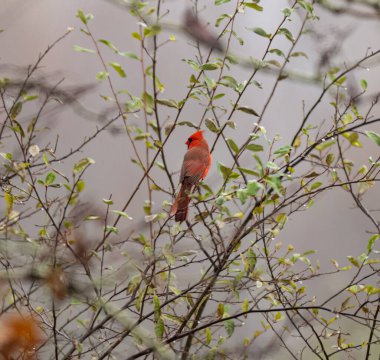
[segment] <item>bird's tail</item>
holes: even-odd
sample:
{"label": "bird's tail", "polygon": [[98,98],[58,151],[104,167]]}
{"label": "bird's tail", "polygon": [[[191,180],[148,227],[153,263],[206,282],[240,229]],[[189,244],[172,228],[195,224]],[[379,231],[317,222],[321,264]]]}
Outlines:
{"label": "bird's tail", "polygon": [[188,208],[190,200],[190,196],[189,195],[191,194],[193,185],[185,181],[181,184],[181,186],[179,192],[172,207],[171,211],[171,215],[175,215],[175,221],[180,222],[182,222],[186,220],[188,212]]}

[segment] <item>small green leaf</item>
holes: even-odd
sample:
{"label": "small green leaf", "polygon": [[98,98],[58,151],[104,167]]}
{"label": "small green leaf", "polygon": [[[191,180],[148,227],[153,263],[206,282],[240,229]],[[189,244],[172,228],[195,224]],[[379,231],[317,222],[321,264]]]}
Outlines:
{"label": "small green leaf", "polygon": [[326,164],[329,166],[331,166],[334,161],[335,157],[336,156],[332,153],[329,153],[326,157]]}
{"label": "small green leaf", "polygon": [[56,174],[52,172],[50,172],[46,175],[45,182],[45,186],[49,186],[50,185],[54,182],[56,178]]}
{"label": "small green leaf", "polygon": [[259,190],[263,188],[263,185],[258,182],[255,180],[249,180],[247,184],[247,191],[250,196],[255,196]]}
{"label": "small green leaf", "polygon": [[257,256],[255,252],[254,252],[252,248],[249,248],[246,254],[246,259],[249,266],[249,272],[253,272],[255,268],[257,260]]}
{"label": "small green leaf", "polygon": [[268,33],[263,29],[259,27],[255,27],[253,28],[247,28],[247,30],[253,31],[255,33],[260,36],[270,39],[272,35]]}
{"label": "small green leaf", "polygon": [[294,39],[292,33],[286,28],[280,28],[278,32],[279,35],[284,35],[289,41],[294,42]]}
{"label": "small green leaf", "polygon": [[74,165],[73,170],[74,173],[79,173],[81,172],[88,166],[95,163],[95,162],[93,159],[89,158],[85,158],[81,160]]}
{"label": "small green leaf", "polygon": [[157,99],[156,102],[160,104],[165,106],[174,108],[178,109],[178,105],[174,100],[170,99]]}
{"label": "small green leaf", "polygon": [[205,331],[206,339],[206,345],[209,345],[210,344],[212,339],[212,335],[211,331],[209,327],[207,327]]}
{"label": "small green leaf", "polygon": [[262,7],[255,2],[250,3],[246,2],[243,2],[243,4],[247,7],[255,10],[258,11],[262,12],[263,11],[263,7]]}
{"label": "small green leaf", "polygon": [[80,8],[77,12],[76,16],[82,21],[82,23],[86,25],[87,24],[89,20],[93,19],[93,15],[89,13],[90,14],[84,14],[83,10],[81,9]]}
{"label": "small green leaf", "polygon": [[123,69],[119,63],[114,62],[110,62],[109,65],[113,67],[116,72],[118,73],[120,77],[125,78],[126,76],[126,75]]}
{"label": "small green leaf", "polygon": [[230,2],[232,0],[215,0],[214,4],[218,6],[223,4],[226,3]]}
{"label": "small green leaf", "polygon": [[160,302],[158,297],[157,294],[154,294],[153,298],[154,312],[154,320],[156,323],[159,319],[161,315],[161,311]]}
{"label": "small green leaf", "polygon": [[96,79],[100,81],[102,81],[106,79],[107,79],[107,78],[109,75],[109,73],[104,71],[101,71],[96,74]]}
{"label": "small green leaf", "polygon": [[206,118],[205,123],[206,127],[212,132],[217,133],[219,132],[219,128],[218,128],[216,123],[215,120],[214,120],[210,118]]}
{"label": "small green leaf", "polygon": [[293,149],[292,146],[287,145],[282,147],[281,147],[274,151],[275,156],[276,155],[280,155],[281,156],[287,154]]}
{"label": "small green leaf", "polygon": [[147,26],[149,27],[144,28],[144,36],[147,37],[151,37],[157,35],[161,32],[161,26],[157,24],[153,24],[152,26]]}
{"label": "small green leaf", "polygon": [[311,191],[315,190],[321,186],[322,184],[322,182],[316,182],[312,184],[310,189]]}
{"label": "small green leaf", "polygon": [[101,43],[105,45],[111,49],[115,52],[117,53],[119,52],[115,45],[113,44],[109,41],[104,39],[99,39],[101,40],[97,40]]}
{"label": "small green leaf", "polygon": [[243,205],[244,205],[248,197],[248,194],[246,189],[238,189],[236,193],[237,195],[237,196]]}
{"label": "small green leaf", "polygon": [[119,55],[123,56],[128,57],[134,60],[139,60],[139,58],[135,53],[127,51],[123,52],[118,52]]}
{"label": "small green leaf", "polygon": [[142,39],[141,35],[137,32],[133,32],[131,35],[132,37],[140,41],[142,41]]}
{"label": "small green leaf", "polygon": [[155,326],[155,333],[158,339],[162,339],[163,337],[165,328],[163,319],[160,317],[156,323]]}
{"label": "small green leaf", "polygon": [[10,111],[10,118],[14,121],[21,112],[22,108],[23,105],[22,102],[18,102],[14,105],[13,105]]}
{"label": "small green leaf", "polygon": [[204,63],[206,64],[202,64],[200,68],[203,70],[207,70],[209,71],[216,70],[220,68],[220,65],[213,63]]}
{"label": "small green leaf", "polygon": [[280,49],[274,48],[270,50],[269,49],[269,53],[273,53],[281,57],[286,58],[284,53]]}
{"label": "small green leaf", "polygon": [[356,267],[359,268],[359,264],[357,260],[353,257],[351,256],[347,256],[348,260]]}
{"label": "small green leaf", "polygon": [[315,149],[321,152],[327,148],[331,146],[337,142],[334,140],[330,140],[332,141],[323,141],[315,147]]}
{"label": "small green leaf", "polygon": [[73,49],[78,52],[91,53],[95,53],[95,51],[91,49],[85,48],[78,45],[73,45]]}
{"label": "small green leaf", "polygon": [[257,144],[251,143],[253,144],[248,144],[246,147],[246,149],[254,152],[259,152],[264,150],[262,149],[264,149],[262,145],[258,144]]}
{"label": "small green leaf", "polygon": [[266,179],[267,184],[274,190],[277,195],[282,196],[281,191],[280,193],[281,185],[281,179],[280,175],[271,175],[273,176],[268,176]]}
{"label": "small green leaf", "polygon": [[122,211],[116,210],[110,210],[114,213],[120,216],[127,218],[129,220],[133,220],[133,218],[131,217],[126,213]]}
{"label": "small green leaf", "polygon": [[366,131],[366,135],[375,143],[379,146],[380,146],[380,135],[373,131]]}
{"label": "small green leaf", "polygon": [[307,54],[301,51],[296,52],[291,53],[291,55],[289,56],[294,57],[305,57],[307,60],[308,58]]}
{"label": "small green leaf", "polygon": [[231,337],[233,334],[235,329],[235,325],[233,319],[228,319],[230,320],[225,320],[223,323],[226,331],[228,335],[228,337]]}
{"label": "small green leaf", "polygon": [[378,234],[374,234],[369,240],[367,246],[367,253],[369,254],[371,252],[376,240],[379,239],[380,235]]}
{"label": "small green leaf", "polygon": [[234,143],[233,139],[228,139],[226,140],[228,144],[234,153],[237,154],[239,152],[239,148],[235,142]]}
{"label": "small green leaf", "polygon": [[363,80],[360,80],[360,84],[363,91],[366,91],[368,86],[368,84],[366,80],[365,79],[361,79]]}
{"label": "small green leaf", "polygon": [[259,117],[259,114],[253,109],[249,107],[244,106],[240,106],[235,110],[238,110],[248,114],[253,115]]}
{"label": "small green leaf", "polygon": [[76,189],[78,193],[83,191],[85,187],[85,182],[83,180],[79,180],[76,184]]}
{"label": "small green leaf", "polygon": [[[249,308],[249,300],[246,298],[245,298],[242,304],[242,311],[244,312],[248,312]],[[246,318],[246,315],[245,316]]]}

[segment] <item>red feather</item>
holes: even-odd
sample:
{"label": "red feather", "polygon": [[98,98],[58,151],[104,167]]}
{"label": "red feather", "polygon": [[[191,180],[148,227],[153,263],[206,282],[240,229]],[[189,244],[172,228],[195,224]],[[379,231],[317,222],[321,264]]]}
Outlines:
{"label": "red feather", "polygon": [[211,165],[211,156],[208,145],[203,136],[203,131],[197,131],[189,137],[186,143],[188,146],[188,150],[185,155],[181,171],[180,180],[180,189],[171,210],[171,215],[175,215],[175,220],[179,222],[185,221],[187,217],[191,193],[196,185],[207,176],[209,170]]}

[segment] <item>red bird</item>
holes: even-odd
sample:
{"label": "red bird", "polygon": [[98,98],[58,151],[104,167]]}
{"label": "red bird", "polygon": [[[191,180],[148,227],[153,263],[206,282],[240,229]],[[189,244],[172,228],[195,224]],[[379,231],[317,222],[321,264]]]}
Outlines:
{"label": "red bird", "polygon": [[175,221],[181,222],[186,220],[188,212],[188,207],[190,200],[190,195],[195,187],[201,180],[205,178],[211,165],[211,156],[208,145],[203,136],[203,131],[200,130],[191,135],[186,142],[188,150],[185,154],[180,176],[180,189],[171,210],[171,215],[175,215]]}

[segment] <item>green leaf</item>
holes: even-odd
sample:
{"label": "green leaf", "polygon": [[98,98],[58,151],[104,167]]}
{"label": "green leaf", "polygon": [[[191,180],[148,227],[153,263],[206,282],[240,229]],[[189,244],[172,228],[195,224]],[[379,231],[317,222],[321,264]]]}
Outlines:
{"label": "green leaf", "polygon": [[227,320],[226,319],[223,323],[226,331],[228,335],[228,337],[231,337],[233,334],[235,329],[235,325],[233,320],[231,319]]}
{"label": "green leaf", "polygon": [[128,57],[134,60],[139,60],[139,58],[135,53],[128,51],[124,51],[126,52],[118,52],[119,55],[123,56]]}
{"label": "green leaf", "polygon": [[18,102],[13,106],[12,107],[10,113],[10,119],[14,121],[21,112],[22,110],[22,106],[23,106],[22,102]]}
{"label": "green leaf", "polygon": [[215,23],[215,27],[219,27],[221,23],[224,19],[230,19],[231,17],[231,15],[227,14],[223,14],[219,16]]}
{"label": "green leaf", "polygon": [[155,333],[158,339],[162,339],[163,337],[165,328],[163,319],[160,317],[156,323],[155,326]]}
{"label": "green leaf", "polygon": [[243,302],[241,308],[242,306],[242,312],[248,312],[249,308],[249,301],[246,297]]}
{"label": "green leaf", "polygon": [[125,78],[126,78],[126,75],[123,69],[119,63],[114,62],[110,62],[109,65],[113,67],[115,71],[119,74],[120,77]]}
{"label": "green leaf", "polygon": [[315,147],[315,149],[321,152],[327,148],[331,146],[337,141],[333,140],[330,140],[332,141],[323,141]]}
{"label": "green leaf", "polygon": [[247,7],[261,12],[263,11],[263,7],[262,7],[255,2],[250,3],[246,2],[243,2],[243,4]]}
{"label": "green leaf", "polygon": [[307,60],[308,58],[307,54],[301,51],[296,52],[291,53],[291,55],[289,56],[294,57],[305,57]]}
{"label": "green leaf", "polygon": [[234,89],[236,91],[238,90],[239,84],[235,78],[231,76],[227,76],[227,75],[222,77],[222,81],[220,83],[221,85]]}
{"label": "green leaf", "polygon": [[100,81],[102,81],[106,79],[107,79],[107,78],[109,75],[109,73],[104,71],[101,71],[96,74],[96,79]]}
{"label": "green leaf", "polygon": [[210,118],[206,118],[205,123],[206,127],[212,132],[214,133],[218,133],[219,132],[219,128],[218,128],[216,123],[215,120],[214,120]]}
{"label": "green leaf", "polygon": [[220,162],[218,160],[217,164],[217,168],[219,172],[222,176],[225,181],[228,178],[234,179],[240,176],[236,173],[232,171],[233,170],[229,168]]}
{"label": "green leaf", "polygon": [[336,156],[332,153],[329,153],[326,157],[326,164],[329,166],[331,166],[334,161],[335,157]]}
{"label": "green leaf", "polygon": [[157,99],[156,102],[160,104],[165,106],[174,108],[178,109],[178,105],[174,100],[170,99]]}
{"label": "green leaf", "polygon": [[375,143],[379,146],[380,146],[380,135],[373,131],[366,131],[366,135]]}
{"label": "green leaf", "polygon": [[281,179],[280,175],[271,175],[273,176],[268,176],[266,179],[267,184],[272,188],[277,195],[282,196],[281,191],[280,193],[281,185]]}
{"label": "green leaf", "polygon": [[157,24],[153,24],[152,26],[147,26],[149,27],[144,28],[144,36],[146,37],[150,37],[158,35],[161,31],[161,26]]}
{"label": "green leaf", "polygon": [[263,185],[258,182],[255,180],[249,180],[247,184],[247,191],[250,196],[255,196],[259,190],[263,188]]}
{"label": "green leaf", "polygon": [[248,144],[246,147],[246,149],[254,152],[259,152],[264,150],[262,149],[264,149],[262,145],[258,144],[257,144],[251,143],[253,144]]}
{"label": "green leaf", "polygon": [[12,210],[14,202],[14,196],[9,192],[4,192],[4,196],[6,204],[7,209],[7,213],[10,214]]}
{"label": "green leaf", "polygon": [[366,90],[368,86],[368,84],[366,80],[365,79],[361,79],[363,80],[360,80],[360,84],[363,91],[367,91]]}
{"label": "green leaf", "polygon": [[77,12],[76,16],[82,21],[82,23],[86,25],[87,24],[89,20],[93,19],[93,15],[89,13],[90,14],[84,14],[83,10],[81,9],[80,8]]}
{"label": "green leaf", "polygon": [[255,253],[252,248],[249,248],[246,254],[246,259],[249,266],[249,272],[253,272],[255,268],[257,260],[257,257]]}
{"label": "green leaf", "polygon": [[132,37],[140,41],[142,41],[142,39],[141,35],[137,32],[133,32],[131,35]]}
{"label": "green leaf", "polygon": [[238,189],[236,193],[237,195],[237,196],[243,205],[244,205],[248,197],[248,194],[246,189]]}
{"label": "green leaf", "polygon": [[353,257],[351,256],[347,256],[348,260],[356,267],[359,268],[359,264],[357,260]]}
{"label": "green leaf", "polygon": [[259,114],[253,109],[249,107],[245,106],[240,106],[235,110],[238,110],[248,114],[253,115],[259,117]]}
{"label": "green leaf", "polygon": [[79,180],[76,184],[76,189],[78,193],[83,191],[85,187],[85,182],[83,180]]}
{"label": "green leaf", "polygon": [[127,218],[129,220],[133,220],[133,218],[131,217],[126,213],[122,211],[116,210],[110,210],[114,213],[120,216]]}
{"label": "green leaf", "polygon": [[101,40],[97,40],[101,43],[105,45],[111,49],[115,52],[117,53],[120,51],[115,47],[117,46],[113,45],[110,41],[103,39],[99,39]]}
{"label": "green leaf", "polygon": [[374,234],[369,240],[367,246],[367,253],[369,254],[371,252],[376,240],[379,239],[380,235],[380,234]]}
{"label": "green leaf", "polygon": [[310,189],[311,191],[315,190],[321,186],[322,184],[322,182],[316,182],[312,184]]}
{"label": "green leaf", "polygon": [[279,35],[284,35],[287,39],[293,43],[294,41],[294,39],[292,33],[286,28],[280,28],[278,32]]}
{"label": "green leaf", "polygon": [[46,175],[45,182],[45,186],[49,186],[50,185],[54,182],[56,178],[56,174],[52,172],[50,172]]}
{"label": "green leaf", "polygon": [[154,321],[157,322],[160,318],[161,315],[160,302],[158,297],[157,294],[154,294],[153,298],[154,312]]}
{"label": "green leaf", "polygon": [[279,49],[276,48],[269,50],[269,53],[273,53],[281,57],[286,58],[284,52]]}
{"label": "green leaf", "polygon": [[73,170],[74,173],[79,173],[85,170],[86,167],[90,165],[95,163],[95,161],[93,159],[89,158],[85,158],[83,159],[82,159],[74,165]]}
{"label": "green leaf", "polygon": [[205,331],[206,339],[206,345],[209,345],[210,344],[212,339],[212,335],[211,331],[209,327],[207,327]]}
{"label": "green leaf", "polygon": [[275,156],[276,155],[280,155],[281,156],[287,154],[293,149],[292,146],[287,145],[282,147],[281,147],[274,151]]}
{"label": "green leaf", "polygon": [[223,4],[226,3],[230,2],[232,0],[215,0],[214,4],[218,6]]}
{"label": "green leaf", "polygon": [[224,311],[224,303],[218,303],[217,311],[217,315],[219,318],[223,317],[225,309]]}
{"label": "green leaf", "polygon": [[347,132],[342,134],[343,136],[344,137],[349,141],[352,146],[359,147],[359,148],[363,146],[362,145],[360,141],[358,140],[359,138],[359,134],[356,132]]}
{"label": "green leaf", "polygon": [[78,52],[91,53],[95,53],[95,51],[91,49],[85,48],[78,45],[73,45],[73,49]]}
{"label": "green leaf", "polygon": [[263,29],[259,27],[256,27],[252,28],[247,28],[247,30],[253,31],[255,33],[260,36],[270,39],[272,35],[269,33],[268,33]]}
{"label": "green leaf", "polygon": [[239,152],[239,148],[235,142],[234,143],[233,139],[228,139],[226,140],[228,144],[234,153],[237,154]]}
{"label": "green leaf", "polygon": [[220,65],[213,63],[205,63],[200,66],[201,70],[211,71],[216,70],[220,68]]}

